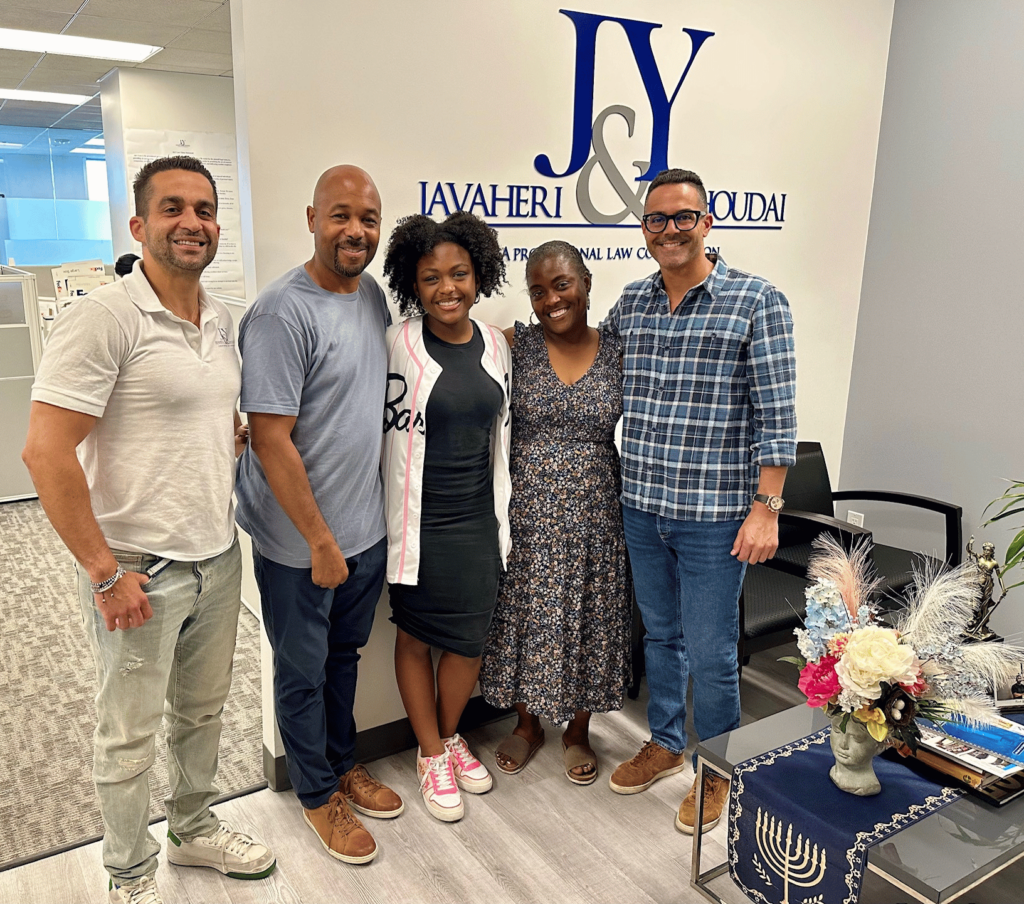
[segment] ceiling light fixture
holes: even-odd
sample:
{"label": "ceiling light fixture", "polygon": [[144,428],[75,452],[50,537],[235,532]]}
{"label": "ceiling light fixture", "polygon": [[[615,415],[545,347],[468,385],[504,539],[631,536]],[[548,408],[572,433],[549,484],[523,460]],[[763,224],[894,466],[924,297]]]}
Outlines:
{"label": "ceiling light fixture", "polygon": [[82,146],[84,147],[78,147],[70,150],[70,153],[87,154],[95,156],[105,156],[105,149],[101,148],[90,148]]}
{"label": "ceiling light fixture", "polygon": [[159,46],[58,34],[0,28],[0,48],[21,51],[51,53],[61,55],[133,62],[143,62],[164,48]]}
{"label": "ceiling light fixture", "polygon": [[0,141],[0,148],[11,149],[15,149],[22,148],[24,145],[20,143],[16,143],[3,141]]}
{"label": "ceiling light fixture", "polygon": [[0,99],[7,99],[34,102],[58,104],[76,106],[86,103],[96,95],[84,95],[46,92],[17,89],[0,88]]}
{"label": "ceiling light fixture", "polygon": [[97,146],[102,148],[105,147],[105,139],[100,136],[96,136],[86,141],[84,144],[88,146]]}

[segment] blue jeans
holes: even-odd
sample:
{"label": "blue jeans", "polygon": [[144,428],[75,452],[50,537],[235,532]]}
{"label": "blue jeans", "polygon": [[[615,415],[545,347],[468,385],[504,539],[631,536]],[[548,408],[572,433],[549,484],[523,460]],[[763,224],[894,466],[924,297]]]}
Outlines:
{"label": "blue jeans", "polygon": [[296,795],[306,810],[324,805],[338,788],[338,779],[354,766],[356,731],[353,713],[360,648],[367,644],[384,579],[387,549],[385,539],[369,549],[346,559],[350,573],[346,582],[331,590],[313,584],[310,569],[293,568],[266,559],[253,547],[255,575],[260,592],[264,626],[274,652],[274,690],[278,725],[286,752],[288,773]]}
{"label": "blue jeans", "polygon": [[[167,761],[170,796],[165,802],[169,829],[186,840],[215,831],[219,821],[209,807],[220,793],[215,784],[222,711],[230,686],[240,603],[241,558],[237,541],[226,552],[200,562],[172,562],[144,585],[154,616],[139,627],[109,632],[96,608],[87,573],[78,567],[78,593],[86,630],[95,659],[98,684],[93,774],[105,828],[102,851],[104,865],[117,883],[155,873],[159,845],[148,830],[150,797],[148,772],[155,758],[155,734],[162,718],[166,721]],[[116,560],[128,570],[142,572],[158,562],[158,557],[114,550]]]}
{"label": "blue jeans", "polygon": [[636,598],[647,633],[644,648],[649,691],[648,719],[653,741],[675,754],[684,752],[687,742],[685,727],[688,677],[693,677],[694,727],[699,737],[705,740],[740,726],[740,707],[737,654],[738,632],[738,601],[746,565],[729,554],[742,521],[698,522],[676,520],[623,506],[624,531],[631,562]]}

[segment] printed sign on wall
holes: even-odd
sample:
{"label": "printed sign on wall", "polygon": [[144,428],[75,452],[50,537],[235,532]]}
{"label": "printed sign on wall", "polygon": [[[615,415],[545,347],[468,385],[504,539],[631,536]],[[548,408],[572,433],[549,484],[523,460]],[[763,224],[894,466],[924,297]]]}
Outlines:
{"label": "printed sign on wall", "polygon": [[204,132],[179,132],[143,129],[126,129],[124,138],[127,161],[128,183],[132,184],[139,170],[149,161],[166,156],[184,155],[198,158],[210,172],[216,182],[218,197],[217,217],[221,230],[217,254],[203,274],[202,283],[207,292],[245,299],[245,292],[240,244],[241,231],[238,204],[237,155],[234,135]]}

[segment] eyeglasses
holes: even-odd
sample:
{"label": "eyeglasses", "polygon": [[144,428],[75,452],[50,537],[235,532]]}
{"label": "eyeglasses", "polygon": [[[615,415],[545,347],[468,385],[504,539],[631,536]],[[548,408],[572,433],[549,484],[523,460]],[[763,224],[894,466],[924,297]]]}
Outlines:
{"label": "eyeglasses", "polygon": [[642,221],[646,229],[652,233],[662,233],[667,227],[669,220],[673,220],[678,231],[689,231],[695,228],[700,219],[705,215],[707,211],[689,210],[680,210],[673,214],[654,213],[643,215]]}

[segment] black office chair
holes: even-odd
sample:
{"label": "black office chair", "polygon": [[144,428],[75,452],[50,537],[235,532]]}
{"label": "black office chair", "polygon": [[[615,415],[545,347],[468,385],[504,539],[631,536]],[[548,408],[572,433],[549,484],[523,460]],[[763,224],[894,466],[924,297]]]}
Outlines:
{"label": "black office chair", "polygon": [[[821,445],[815,442],[799,442],[796,465],[788,470],[785,486],[786,509],[780,515],[780,545],[774,559],[761,565],[748,567],[740,600],[740,663],[747,664],[750,654],[787,642],[803,619],[807,564],[811,555],[811,541],[823,530],[829,532],[847,548],[859,538],[871,532],[834,517],[835,501],[856,499],[900,504],[938,513],[944,517],[946,563],[959,565],[962,555],[962,509],[947,502],[900,492],[869,490],[832,490]],[[912,582],[915,567],[938,563],[924,554],[876,543],[871,551],[879,582],[877,601],[882,608],[890,610],[900,607]]]}
{"label": "black office chair", "polygon": [[[832,534],[847,550],[861,537],[871,538],[871,531],[834,517],[834,501],[858,499],[907,505],[941,514],[944,519],[947,563],[960,564],[963,546],[960,507],[934,499],[891,491],[832,491],[820,442],[799,442],[796,463],[787,472],[784,494],[787,508],[779,515],[779,548],[774,558],[763,564],[748,567],[740,599],[740,637],[737,657],[741,667],[748,662],[751,654],[785,643],[793,639],[793,629],[801,625],[805,609],[806,575],[814,538],[823,531]],[[883,609],[899,608],[913,579],[914,567],[926,564],[932,557],[894,547],[874,545],[873,558],[879,579],[879,602]],[[634,603],[633,668],[629,696],[635,700],[639,692],[639,680],[643,673],[643,625]]]}

